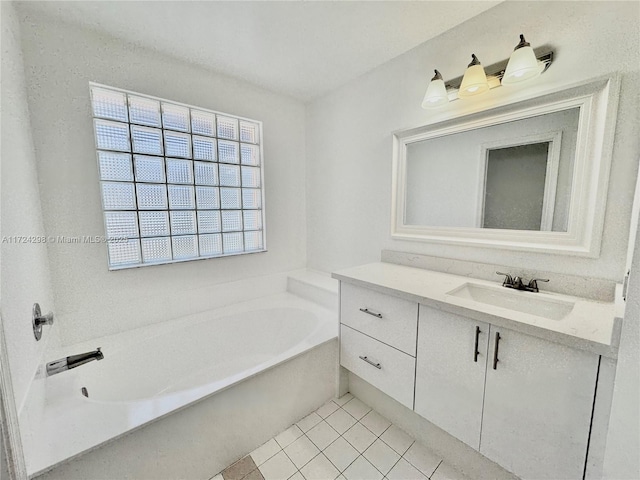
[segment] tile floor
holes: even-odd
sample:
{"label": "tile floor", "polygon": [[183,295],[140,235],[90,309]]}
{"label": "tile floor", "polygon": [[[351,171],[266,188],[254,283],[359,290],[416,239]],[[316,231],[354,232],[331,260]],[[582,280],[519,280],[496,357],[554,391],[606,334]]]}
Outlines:
{"label": "tile floor", "polygon": [[441,480],[466,480],[464,476],[446,464],[435,454],[417,442],[406,433],[351,394],[347,394],[339,399],[332,400],[221,472],[210,480]]}

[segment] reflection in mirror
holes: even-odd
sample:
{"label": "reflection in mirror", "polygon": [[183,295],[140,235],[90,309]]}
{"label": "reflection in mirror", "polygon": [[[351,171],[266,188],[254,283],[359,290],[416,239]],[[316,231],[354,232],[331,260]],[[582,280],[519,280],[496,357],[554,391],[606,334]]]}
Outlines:
{"label": "reflection in mirror", "polygon": [[575,107],[568,109],[422,140],[406,144],[406,197],[405,224],[433,227],[471,227],[491,229],[525,230],[567,232],[580,109]]}
{"label": "reflection in mirror", "polygon": [[546,229],[541,225],[543,217],[542,213],[544,200],[546,173],[548,162],[548,154],[550,142],[543,142],[504,148],[499,148],[487,150],[487,163],[484,190],[484,208],[482,218],[482,228],[499,228],[529,230]]}

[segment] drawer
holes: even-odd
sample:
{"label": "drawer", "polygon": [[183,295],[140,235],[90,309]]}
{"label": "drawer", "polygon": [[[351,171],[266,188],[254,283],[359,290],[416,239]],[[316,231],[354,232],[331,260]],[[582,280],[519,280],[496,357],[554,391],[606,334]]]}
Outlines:
{"label": "drawer", "polygon": [[340,288],[340,314],[342,323],[396,348],[412,356],[416,356],[418,304],[413,302],[342,282]]}
{"label": "drawer", "polygon": [[[380,390],[409,408],[413,410],[415,370],[415,358],[346,326],[342,324],[340,343],[340,361],[341,365]],[[367,357],[365,361],[362,357]]]}

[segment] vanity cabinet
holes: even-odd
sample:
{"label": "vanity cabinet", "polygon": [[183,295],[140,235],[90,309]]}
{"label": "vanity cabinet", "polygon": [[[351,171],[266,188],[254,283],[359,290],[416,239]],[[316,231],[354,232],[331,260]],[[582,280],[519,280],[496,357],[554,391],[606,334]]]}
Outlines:
{"label": "vanity cabinet", "polygon": [[[615,303],[598,302],[559,294],[514,292],[480,280],[383,262],[354,267],[332,275],[340,281],[340,363],[345,368],[490,459],[524,480],[599,478],[604,450],[619,326]],[[559,305],[566,307],[566,312],[553,310]]]}
{"label": "vanity cabinet", "polygon": [[586,457],[599,357],[593,354],[426,306],[420,304],[414,411],[479,451],[484,455],[522,478],[577,479],[582,478]]}

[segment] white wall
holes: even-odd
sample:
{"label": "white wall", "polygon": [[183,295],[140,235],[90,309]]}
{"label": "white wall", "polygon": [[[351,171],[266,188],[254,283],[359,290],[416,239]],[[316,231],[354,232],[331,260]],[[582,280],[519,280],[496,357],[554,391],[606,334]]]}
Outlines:
{"label": "white wall", "polygon": [[616,373],[604,466],[604,478],[620,480],[637,480],[640,476],[640,460],[638,452],[640,452],[640,225],[635,238],[635,251],[631,265],[625,314],[621,334],[621,339],[618,354]]}
{"label": "white wall", "polygon": [[[11,2],[1,2],[2,45],[1,104],[1,183],[0,222],[2,226],[1,237],[22,236],[43,236],[44,232],[34,149],[26,95],[25,81],[18,20]],[[0,310],[11,371],[16,407],[20,411],[48,343],[57,343],[57,325],[43,327],[43,338],[36,343],[31,326],[32,303],[39,302],[44,312],[52,310],[56,313],[51,286],[46,243],[14,243],[0,242],[0,279],[2,295],[0,302]]]}
{"label": "white wall", "polygon": [[303,267],[306,263],[305,182],[305,106],[297,101],[119,40],[33,14],[24,14],[22,32],[29,100],[38,164],[45,228],[48,235],[104,235],[91,117],[88,82],[92,81],[263,121],[267,236],[269,251],[264,253],[108,272],[105,244],[50,244],[49,250],[62,342],[69,344],[208,309],[226,295],[221,283],[264,276]]}
{"label": "white wall", "polygon": [[[634,182],[638,167],[638,136],[639,28],[640,5],[636,2],[505,2],[398,57],[310,104],[307,111],[307,166],[308,263],[311,268],[327,271],[379,260],[381,249],[400,250],[429,255],[616,280],[622,281]],[[601,256],[597,259],[572,258],[553,255],[403,241],[390,239],[392,132],[428,123],[431,114],[419,106],[434,68],[438,68],[447,79],[461,75],[474,52],[486,66],[507,58],[517,42],[521,32],[534,47],[549,45],[557,52],[554,65],[536,81],[538,88],[556,87],[617,71],[622,71],[621,99],[616,134]],[[505,88],[490,92],[484,101],[505,94]]]}

